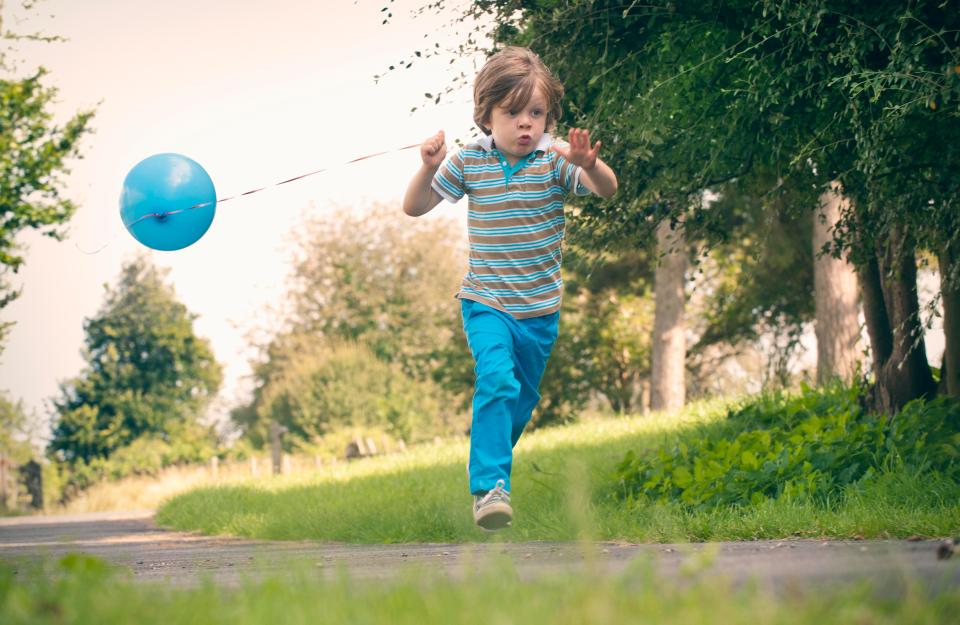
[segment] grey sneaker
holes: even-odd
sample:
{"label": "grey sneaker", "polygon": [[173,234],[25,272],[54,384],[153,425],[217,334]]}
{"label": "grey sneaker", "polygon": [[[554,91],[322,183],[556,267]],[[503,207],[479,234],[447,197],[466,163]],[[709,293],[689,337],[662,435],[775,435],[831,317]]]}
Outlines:
{"label": "grey sneaker", "polygon": [[473,512],[475,523],[482,529],[488,531],[495,531],[510,525],[512,520],[512,508],[510,504],[510,495],[504,488],[504,480],[498,480],[495,488],[482,495],[474,496]]}

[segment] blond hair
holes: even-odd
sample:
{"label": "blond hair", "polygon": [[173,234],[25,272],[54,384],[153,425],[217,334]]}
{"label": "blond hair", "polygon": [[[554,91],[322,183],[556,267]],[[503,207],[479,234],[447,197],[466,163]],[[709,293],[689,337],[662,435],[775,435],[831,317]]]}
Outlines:
{"label": "blond hair", "polygon": [[490,58],[478,74],[474,86],[474,121],[486,135],[492,134],[488,125],[494,106],[502,105],[511,110],[518,110],[526,106],[536,88],[540,87],[547,101],[546,122],[546,129],[550,131],[562,112],[560,103],[564,93],[563,85],[550,71],[537,54],[526,48],[511,46],[505,48]]}

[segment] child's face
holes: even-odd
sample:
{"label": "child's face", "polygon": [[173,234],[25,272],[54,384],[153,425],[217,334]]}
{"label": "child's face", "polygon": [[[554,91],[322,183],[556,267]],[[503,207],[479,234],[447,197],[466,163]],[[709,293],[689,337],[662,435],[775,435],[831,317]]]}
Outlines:
{"label": "child's face", "polygon": [[547,107],[547,103],[542,88],[538,87],[533,92],[527,104],[520,110],[510,110],[501,103],[492,108],[489,121],[489,127],[497,148],[512,162],[528,155],[538,143],[545,130]]}

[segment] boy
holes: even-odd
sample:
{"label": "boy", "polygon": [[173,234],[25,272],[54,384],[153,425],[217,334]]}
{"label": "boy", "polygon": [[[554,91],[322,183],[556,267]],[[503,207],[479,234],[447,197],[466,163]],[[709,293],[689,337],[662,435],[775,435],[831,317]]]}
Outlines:
{"label": "boy", "polygon": [[427,213],[443,199],[454,202],[468,195],[469,267],[459,292],[464,327],[475,364],[476,377],[468,470],[474,520],[483,530],[498,530],[512,523],[509,488],[513,449],[540,398],[538,387],[557,334],[562,286],[560,268],[564,224],[563,201],[569,192],[582,196],[591,192],[609,199],[617,190],[616,174],[598,157],[600,141],[591,148],[588,130],[570,129],[569,144],[555,144],[549,133],[560,114],[563,87],[535,53],[525,48],[508,47],[490,58],[478,75],[474,87],[474,120],[485,135],[446,158],[443,130],[421,145],[422,166],[410,182],[403,201],[403,212],[414,217]]}

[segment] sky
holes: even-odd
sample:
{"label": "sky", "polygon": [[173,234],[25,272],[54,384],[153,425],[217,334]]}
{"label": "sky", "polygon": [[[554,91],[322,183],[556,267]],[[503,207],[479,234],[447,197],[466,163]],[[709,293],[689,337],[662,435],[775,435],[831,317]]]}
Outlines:
{"label": "sky", "polygon": [[[450,140],[473,137],[471,92],[461,90],[435,105],[423,95],[440,92],[460,71],[471,77],[478,68],[476,61],[446,54],[373,80],[390,66],[412,58],[428,42],[459,44],[464,36],[445,26],[451,17],[413,16],[421,1],[212,0],[48,0],[29,13],[8,5],[4,9],[4,27],[21,33],[34,32],[65,37],[64,43],[20,43],[15,51],[21,75],[40,65],[49,70],[45,83],[59,89],[54,118],[61,124],[78,111],[95,107],[94,132],[82,141],[82,159],[71,162],[63,194],[80,205],[63,243],[30,231],[19,236],[26,261],[12,282],[23,287],[21,297],[5,309],[0,319],[15,322],[0,360],[0,388],[41,416],[49,414],[60,384],[82,372],[83,320],[96,315],[104,300],[104,284],[116,285],[122,263],[146,251],[156,265],[170,268],[169,278],[179,299],[196,316],[195,333],[210,340],[216,356],[225,368],[225,383],[211,416],[221,418],[247,391],[250,351],[246,338],[282,294],[291,256],[290,235],[308,216],[382,203],[397,211],[409,179],[420,165],[418,150],[399,151],[345,166],[353,158],[415,144],[443,128]],[[220,205],[209,231],[194,245],[176,252],[150,252],[126,233],[119,216],[119,198],[124,176],[140,160],[160,152],[177,152],[198,161],[210,175],[220,198],[268,185],[264,191]],[[462,222],[462,206],[441,206],[424,219],[451,218]],[[278,181],[328,166],[334,169],[281,187],[268,188]],[[383,26],[385,5],[393,17]]]}

